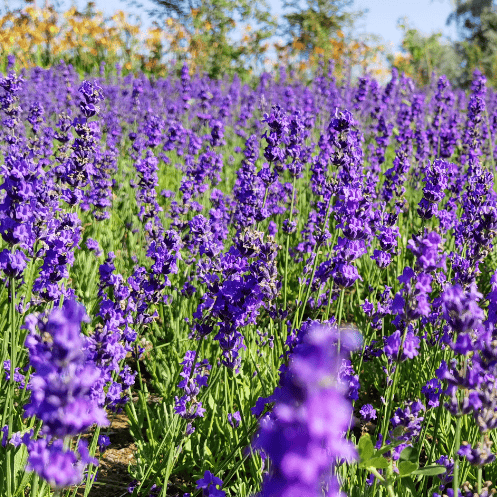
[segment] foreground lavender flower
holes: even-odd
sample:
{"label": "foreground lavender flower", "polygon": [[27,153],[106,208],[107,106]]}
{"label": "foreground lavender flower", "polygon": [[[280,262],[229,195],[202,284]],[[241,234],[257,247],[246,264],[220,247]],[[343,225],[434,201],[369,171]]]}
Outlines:
{"label": "foreground lavender flower", "polygon": [[29,451],[27,470],[36,472],[52,486],[59,489],[79,484],[83,477],[84,470],[87,464],[98,464],[98,460],[90,456],[86,444],[80,441],[77,452],[64,448],[64,444],[63,440],[56,440],[51,444],[45,439],[40,439],[28,445]]}
{"label": "foreground lavender flower", "polygon": [[[356,460],[355,448],[343,437],[351,417],[351,405],[346,396],[346,388],[338,379],[339,371],[346,351],[352,350],[352,334],[342,332],[330,326],[314,325],[295,348],[288,368],[281,376],[281,387],[272,398],[276,404],[273,412],[262,419],[260,432],[255,444],[257,449],[264,449],[272,463],[272,472],[264,482],[260,497],[321,496],[326,488],[326,496],[340,495],[338,481],[330,470],[334,467],[336,459]],[[340,334],[342,355],[338,351],[336,343]]]}
{"label": "foreground lavender flower", "polygon": [[81,322],[87,319],[84,307],[74,301],[66,300],[62,308],[54,309],[48,316],[28,316],[25,326],[29,331],[26,341],[30,364],[34,370],[30,380],[31,397],[29,403],[24,407],[26,416],[36,416],[44,422],[40,433],[47,437],[28,443],[28,470],[34,470],[54,487],[61,488],[79,483],[82,479],[84,467],[89,463],[97,464],[96,460],[91,458],[85,445],[80,443],[77,452],[73,452],[67,444],[71,437],[82,433],[95,423],[101,426],[109,425],[106,414],[90,396],[91,389],[101,374],[92,361],[88,360],[85,350],[86,338],[81,332]]}

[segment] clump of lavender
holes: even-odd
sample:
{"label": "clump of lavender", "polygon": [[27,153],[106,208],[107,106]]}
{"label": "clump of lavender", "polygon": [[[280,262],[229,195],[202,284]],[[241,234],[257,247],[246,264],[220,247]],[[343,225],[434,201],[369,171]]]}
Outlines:
{"label": "clump of lavender", "polygon": [[[324,488],[329,496],[340,495],[339,483],[331,471],[340,457],[353,461],[356,457],[355,448],[344,438],[351,416],[351,405],[346,396],[346,386],[339,381],[339,371],[346,352],[352,349],[353,336],[329,326],[313,325],[294,350],[288,369],[283,371],[279,389],[271,399],[276,402],[273,412],[263,419],[255,445],[266,452],[272,463],[272,470],[263,483],[263,487],[260,495],[272,497],[294,495],[321,496]],[[340,335],[341,354],[338,350],[337,341]]]}
{"label": "clump of lavender", "polygon": [[243,328],[250,324],[256,324],[256,319],[264,308],[272,310],[281,285],[277,279],[278,274],[276,263],[278,246],[270,236],[263,240],[263,233],[252,229],[246,229],[235,237],[234,243],[227,252],[220,254],[215,263],[210,269],[210,273],[202,276],[208,286],[208,291],[202,296],[202,300],[193,315],[195,319],[193,326],[196,337],[201,340],[215,330],[218,331],[214,337],[223,351],[222,363],[237,372],[241,364],[240,349],[245,347],[244,342]]}
{"label": "clump of lavender", "polygon": [[423,197],[419,203],[417,211],[420,216],[424,219],[430,219],[438,213],[438,205],[443,199],[445,195],[445,190],[448,185],[448,171],[449,165],[443,160],[437,159],[426,169],[425,184],[423,191]]}
{"label": "clump of lavender", "polygon": [[83,200],[84,188],[88,185],[89,173],[89,166],[94,160],[100,132],[100,125],[98,121],[89,121],[89,119],[99,114],[100,110],[98,104],[103,98],[101,87],[96,83],[92,83],[84,80],[78,90],[82,98],[79,104],[81,115],[73,120],[72,125],[77,136],[72,143],[72,154],[58,171],[58,174],[61,178],[70,188],[62,190],[62,198],[70,205],[74,205],[79,203]]}
{"label": "clump of lavender", "polygon": [[[203,417],[205,410],[202,406],[202,402],[198,401],[197,397],[200,391],[201,387],[207,387],[207,383],[209,372],[211,368],[206,358],[200,362],[196,362],[192,372],[192,367],[196,358],[196,353],[193,351],[187,351],[184,359],[181,363],[183,366],[183,371],[179,374],[182,378],[177,388],[184,390],[185,394],[181,397],[175,396],[175,413],[185,419],[190,421],[198,417]],[[186,431],[189,434],[193,433],[195,429],[189,421]]]}
{"label": "clump of lavender", "polygon": [[34,471],[56,488],[61,488],[79,483],[82,479],[86,464],[97,464],[96,460],[90,456],[86,445],[80,441],[75,452],[71,447],[71,438],[82,433],[94,424],[105,426],[109,424],[105,411],[91,398],[91,387],[99,380],[100,372],[86,354],[86,338],[81,333],[81,323],[87,319],[84,307],[74,301],[66,300],[62,308],[55,309],[48,315],[29,315],[24,326],[29,332],[25,342],[29,353],[29,363],[33,370],[29,385],[31,396],[28,404],[24,406],[26,416],[35,416],[43,422],[40,434],[44,437],[28,443],[28,470]]}

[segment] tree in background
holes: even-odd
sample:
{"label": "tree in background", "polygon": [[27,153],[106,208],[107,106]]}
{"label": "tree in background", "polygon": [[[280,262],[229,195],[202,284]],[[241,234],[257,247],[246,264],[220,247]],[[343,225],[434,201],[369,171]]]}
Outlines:
{"label": "tree in background", "polygon": [[408,21],[404,18],[399,22],[398,27],[403,30],[402,48],[404,52],[403,54],[388,55],[391,65],[404,72],[415,80],[420,86],[428,85],[432,79],[432,75],[434,72],[437,76],[446,75],[454,85],[461,80],[462,74],[463,59],[452,43],[441,41],[442,33],[438,32],[430,35],[425,35],[409,25]]}
{"label": "tree in background", "polygon": [[[150,0],[155,5],[146,12],[155,22],[155,27],[169,32],[169,42],[181,49],[176,53],[179,63],[184,59],[189,60],[193,69],[206,71],[213,79],[226,74],[231,76],[235,73],[242,75],[263,62],[265,52],[269,47],[267,40],[273,36],[276,26],[276,22],[269,13],[269,7],[266,0]],[[244,30],[245,34],[240,40],[236,37]],[[128,2],[129,5],[137,5],[137,2]],[[165,20],[165,27],[160,23]]]}
{"label": "tree in background", "polygon": [[367,62],[372,59],[379,48],[371,37],[360,39],[354,31],[356,21],[366,12],[350,10],[354,0],[306,0],[303,6],[300,0],[285,0],[283,5],[285,9],[290,9],[290,12],[284,14],[284,23],[280,28],[285,41],[277,47],[280,57],[280,62],[290,66],[295,61],[298,69],[314,69],[320,60],[328,61],[333,59],[337,72],[342,74],[345,67],[349,69],[359,64],[366,68]]}
{"label": "tree in background", "polygon": [[456,43],[455,47],[460,56],[464,60],[461,81],[461,85],[466,86],[470,83],[474,67],[480,68],[485,74],[489,83],[495,86],[497,85],[497,8],[493,0],[456,0],[455,11],[447,18],[447,24],[456,23],[461,41]]}
{"label": "tree in background", "polygon": [[307,0],[303,9],[299,0],[284,1],[283,8],[295,10],[284,15],[286,24],[282,27],[284,34],[292,45],[298,44],[300,58],[308,58],[316,48],[325,50],[329,44],[330,38],[339,36],[340,32],[343,33],[353,28],[355,20],[362,15],[362,11],[352,12],[347,9],[353,4],[353,0]]}

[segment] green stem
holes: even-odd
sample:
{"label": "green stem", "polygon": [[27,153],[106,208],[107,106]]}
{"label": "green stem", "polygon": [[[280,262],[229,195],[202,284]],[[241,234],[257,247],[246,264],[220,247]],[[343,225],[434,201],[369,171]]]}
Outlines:
{"label": "green stem", "polygon": [[[10,365],[9,394],[9,411],[8,415],[9,423],[9,436],[11,436],[14,431],[14,411],[15,405],[14,401],[15,393],[15,369],[17,365],[17,343],[15,311],[15,281],[13,277],[9,278],[11,299],[10,306],[10,340],[11,344]],[[11,497],[15,481],[14,470],[14,451],[13,447],[9,447],[7,454],[7,493],[8,497]]]}
{"label": "green stem", "polygon": [[485,116],[488,133],[489,149],[490,149],[491,163],[493,171],[494,177],[494,179],[497,174],[497,171],[495,166],[494,153],[493,142],[491,128],[489,122],[489,118],[488,113],[486,107],[484,112]]}
{"label": "green stem", "polygon": [[237,398],[239,405],[240,415],[246,438],[246,442],[248,445],[251,457],[250,458],[250,465],[253,477],[255,478],[257,474],[257,471],[254,464],[252,446],[250,438],[249,429],[246,422],[245,415],[243,411],[241,395],[241,388],[237,388],[235,380],[234,383],[234,389],[236,390]]}
{"label": "green stem", "polygon": [[459,497],[459,470],[460,468],[458,451],[460,447],[460,440],[461,430],[462,416],[458,416],[456,422],[455,441],[453,455],[454,462],[453,479],[453,491],[454,497]]}
{"label": "green stem", "polygon": [[31,495],[34,497],[38,495],[39,476],[38,475],[36,472],[34,472],[31,486]]}
{"label": "green stem", "polygon": [[153,432],[153,425],[151,422],[150,416],[145,396],[146,393],[148,393],[148,390],[146,386],[143,381],[139,361],[139,356],[138,345],[136,345],[136,354],[137,360],[136,362],[139,379],[140,387],[140,391],[138,392],[140,401],[142,408],[145,412],[149,429],[148,434],[153,447],[156,445]]}
{"label": "green stem", "polygon": [[386,437],[386,430],[388,427],[389,418],[394,395],[400,368],[401,361],[400,361],[402,353],[403,347],[407,333],[408,327],[408,322],[406,324],[399,350],[397,357],[396,366],[394,373],[392,384],[390,387],[385,411],[385,415],[381,432],[384,438]]}
{"label": "green stem", "polygon": [[[481,465],[479,465],[477,471],[477,490],[479,496],[482,492],[482,469],[483,469]],[[482,433],[481,438],[481,439],[482,444],[484,440],[484,436]]]}
{"label": "green stem", "polygon": [[[287,295],[288,273],[288,266],[289,250],[290,234],[287,234],[286,243],[285,260],[284,293],[284,310],[288,309],[287,308]],[[291,225],[293,215],[294,201],[294,197],[296,177],[294,177],[292,184],[292,195],[290,211],[289,220],[289,225]]]}
{"label": "green stem", "polygon": [[334,280],[332,277],[330,280],[330,286],[328,300],[325,314],[324,321],[328,321],[331,308],[332,296],[333,292]]}
{"label": "green stem", "polygon": [[[319,249],[321,245],[317,243],[315,247],[315,256],[312,273],[309,284],[307,290],[305,299],[301,306],[302,310],[300,318],[300,322],[298,321],[300,308],[297,307],[292,326],[295,329],[296,324],[300,328],[301,323],[310,294],[318,261]],[[325,217],[322,229],[325,230],[328,223],[328,218],[330,211],[331,206],[332,198],[330,198],[328,203]],[[301,291],[303,286],[301,283],[299,290],[299,299],[300,301]]]}
{"label": "green stem", "polygon": [[[265,193],[263,201],[262,210],[265,208],[266,201],[268,196],[268,189],[266,186]],[[257,228],[259,231],[262,221],[259,221],[257,224]]]}
{"label": "green stem", "polygon": [[314,261],[310,279],[308,287],[305,296],[304,300],[301,307],[301,314],[297,308],[296,317],[300,318],[299,322],[296,318],[297,323],[298,321],[297,327],[300,328],[305,310],[308,301],[310,297],[310,294],[312,290],[312,285],[317,267],[318,260],[319,246],[318,245]]}
{"label": "green stem", "polygon": [[[339,300],[338,311],[337,309],[338,315],[337,322],[338,326],[340,326],[343,309],[344,295],[345,293],[343,289],[340,293]],[[341,344],[341,334],[339,330],[338,337],[338,341],[337,348],[338,354],[340,354]]]}

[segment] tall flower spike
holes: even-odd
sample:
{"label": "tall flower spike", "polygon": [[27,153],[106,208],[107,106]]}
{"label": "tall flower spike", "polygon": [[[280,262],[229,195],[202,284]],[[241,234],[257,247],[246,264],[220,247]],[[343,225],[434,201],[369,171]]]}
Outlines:
{"label": "tall flower spike", "polygon": [[[255,445],[266,452],[272,463],[272,472],[263,483],[261,497],[274,497],[295,495],[315,497],[323,495],[323,486],[328,487],[327,495],[332,497],[340,495],[338,480],[330,472],[337,458],[356,459],[355,448],[343,437],[351,417],[351,404],[346,398],[346,387],[337,379],[345,352],[355,348],[353,331],[344,332],[328,326],[316,324],[312,326],[293,351],[288,370],[282,374],[279,391],[271,399],[276,402],[274,411],[263,419]],[[341,341],[341,353],[338,352],[337,343],[339,336]]]}
{"label": "tall flower spike", "polygon": [[26,416],[36,416],[44,422],[40,433],[47,437],[28,443],[28,470],[34,470],[56,488],[61,488],[79,483],[83,477],[83,471],[87,463],[97,464],[97,461],[90,457],[86,445],[79,443],[77,453],[65,446],[65,441],[70,437],[81,434],[94,424],[105,426],[109,424],[106,414],[90,396],[91,387],[99,378],[100,372],[92,362],[88,360],[85,352],[86,338],[81,333],[81,322],[87,320],[85,309],[74,301],[66,300],[62,308],[55,308],[48,317],[29,315],[24,326],[29,332],[26,341],[30,364],[34,370],[30,380],[31,397],[28,404],[24,407]]}

